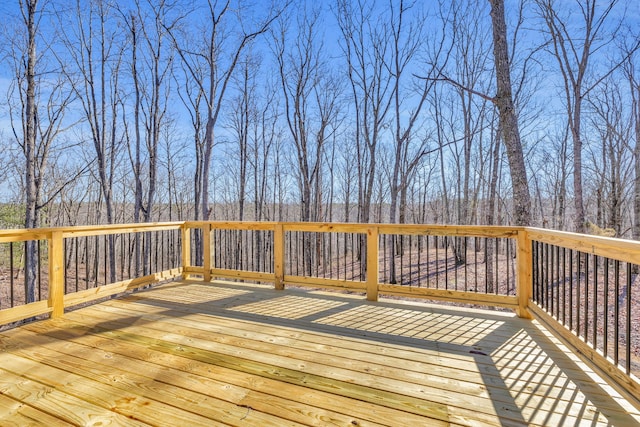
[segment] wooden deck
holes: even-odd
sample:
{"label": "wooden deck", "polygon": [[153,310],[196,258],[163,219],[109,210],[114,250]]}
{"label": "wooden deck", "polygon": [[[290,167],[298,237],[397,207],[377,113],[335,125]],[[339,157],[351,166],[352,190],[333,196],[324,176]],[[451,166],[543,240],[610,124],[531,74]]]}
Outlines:
{"label": "wooden deck", "polygon": [[640,425],[640,413],[536,323],[501,313],[385,299],[367,303],[362,296],[292,289],[279,291],[263,286],[223,283],[177,282],[68,313],[62,319],[43,321],[0,333],[0,425],[148,425],[189,426],[236,425],[240,426],[337,425],[345,426],[530,425],[550,426],[571,425]]}

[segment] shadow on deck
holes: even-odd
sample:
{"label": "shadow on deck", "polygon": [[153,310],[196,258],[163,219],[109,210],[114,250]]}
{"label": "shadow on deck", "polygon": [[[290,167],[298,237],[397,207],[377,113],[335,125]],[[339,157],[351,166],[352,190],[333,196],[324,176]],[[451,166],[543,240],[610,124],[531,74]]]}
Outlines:
{"label": "shadow on deck", "polygon": [[0,423],[59,425],[67,423],[85,425],[108,421],[116,425],[387,425],[391,426],[424,425],[640,425],[640,413],[535,321],[522,320],[513,314],[384,299],[377,302],[363,301],[363,296],[295,289],[277,291],[270,287],[226,282],[212,283],[176,282],[68,313],[61,319],[38,322],[0,333]]}

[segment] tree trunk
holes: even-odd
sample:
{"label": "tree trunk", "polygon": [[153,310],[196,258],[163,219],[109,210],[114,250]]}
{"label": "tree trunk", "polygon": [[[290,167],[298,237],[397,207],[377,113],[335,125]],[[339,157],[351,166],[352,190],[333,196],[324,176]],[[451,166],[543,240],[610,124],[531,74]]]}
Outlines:
{"label": "tree trunk", "polygon": [[514,218],[515,225],[528,226],[531,222],[530,208],[531,204],[527,176],[515,107],[513,101],[507,41],[507,32],[504,13],[504,0],[490,0],[494,48],[494,57],[496,73],[497,91],[495,102],[499,113],[500,129],[507,153],[513,190]]}
{"label": "tree trunk", "polygon": [[[26,21],[28,37],[27,42],[27,60],[26,77],[27,81],[24,120],[24,147],[26,163],[25,180],[26,199],[25,228],[36,228],[38,224],[37,206],[38,198],[36,180],[37,167],[36,156],[36,92],[35,69],[37,59],[36,52],[36,18],[37,0],[25,0],[23,7],[23,15]],[[25,241],[25,293],[26,303],[35,302],[35,295],[36,267],[38,263],[37,256],[37,241]]]}

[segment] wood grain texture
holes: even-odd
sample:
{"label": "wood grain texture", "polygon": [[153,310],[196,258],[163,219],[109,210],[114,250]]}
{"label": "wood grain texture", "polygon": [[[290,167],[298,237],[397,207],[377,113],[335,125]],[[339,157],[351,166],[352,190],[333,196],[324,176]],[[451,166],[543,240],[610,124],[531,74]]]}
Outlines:
{"label": "wood grain texture", "polygon": [[[385,299],[368,303],[362,296],[294,288],[283,293],[270,287],[224,282],[208,283],[195,281],[171,283],[67,313],[64,318],[33,323],[0,333],[0,425],[88,425],[99,421],[110,425],[166,425],[309,426],[504,425],[638,425],[640,413],[535,322],[521,319],[512,314]],[[47,415],[41,424],[30,422],[39,412]]]}

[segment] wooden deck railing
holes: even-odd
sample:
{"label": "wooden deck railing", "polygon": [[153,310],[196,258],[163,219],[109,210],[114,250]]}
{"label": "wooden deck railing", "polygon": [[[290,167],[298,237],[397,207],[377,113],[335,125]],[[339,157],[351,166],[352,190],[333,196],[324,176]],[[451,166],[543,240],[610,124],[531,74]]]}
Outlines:
{"label": "wooden deck railing", "polygon": [[[640,242],[518,227],[502,227],[423,225],[245,222],[177,222],[165,223],[0,231],[0,325],[44,315],[61,316],[66,308],[173,278],[197,278],[207,281],[217,278],[274,283],[275,289],[284,289],[286,285],[334,288],[365,293],[368,300],[375,301],[379,294],[404,297],[423,298],[514,309],[522,317],[536,317],[629,391],[640,395],[640,333],[637,323],[640,318]],[[32,303],[25,300],[22,250],[24,241],[38,241],[36,298]]]}

